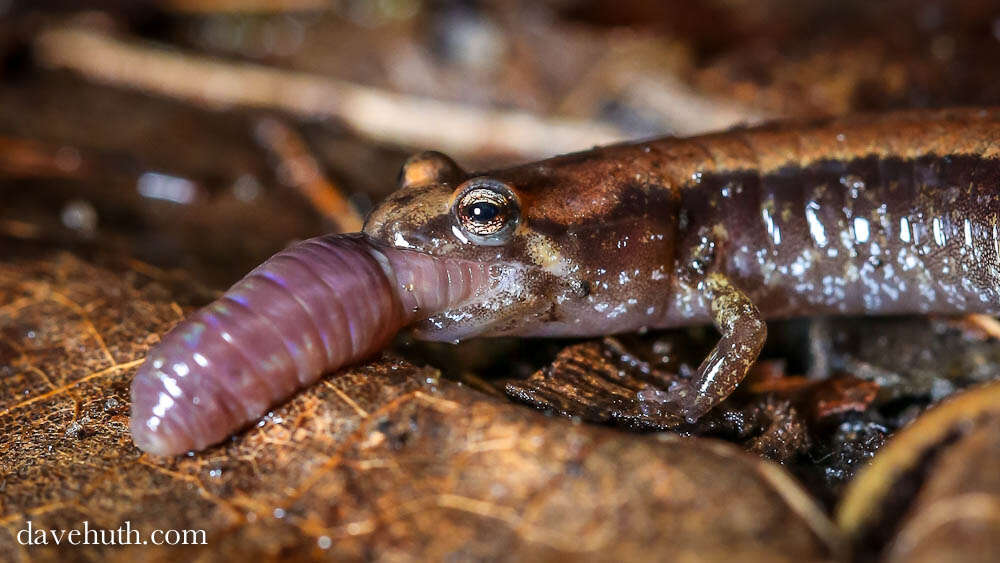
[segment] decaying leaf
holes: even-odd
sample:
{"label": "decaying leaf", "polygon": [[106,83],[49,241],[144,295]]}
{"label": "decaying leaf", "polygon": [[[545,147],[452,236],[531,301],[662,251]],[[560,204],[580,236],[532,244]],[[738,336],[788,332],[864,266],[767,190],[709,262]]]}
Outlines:
{"label": "decaying leaf", "polygon": [[861,553],[872,555],[882,550],[887,561],[996,561],[1000,556],[1000,477],[997,470],[1000,460],[1000,383],[994,382],[961,392],[927,412],[897,434],[875,457],[872,464],[851,483],[837,512],[840,526],[852,536]]}
{"label": "decaying leaf", "polygon": [[526,403],[567,416],[576,416],[589,421],[612,421],[628,427],[642,429],[669,429],[683,425],[682,418],[661,408],[667,390],[680,376],[628,350],[616,337],[566,347],[551,364],[526,379],[507,381],[505,388],[509,395]]}
{"label": "decaying leaf", "polygon": [[996,561],[1000,556],[1000,471],[1000,415],[980,423],[936,461],[900,530],[895,537],[888,553],[888,561]]}
{"label": "decaying leaf", "polygon": [[208,451],[176,458],[155,458],[141,453],[131,443],[127,428],[129,379],[149,346],[199,299],[148,275],[102,268],[63,253],[53,258],[15,259],[0,265],[0,413],[2,488],[0,550],[19,560],[58,559],[67,555],[84,559],[163,560],[177,557],[176,546],[21,546],[17,536],[31,520],[33,529],[117,528],[125,523],[147,535],[156,529],[205,529],[208,545],[184,547],[195,558],[232,560],[240,555],[396,559],[488,558],[493,559],[557,559],[576,554],[602,560],[675,560],[687,557],[752,560],[823,560],[840,555],[838,534],[816,506],[781,468],[713,440],[630,434],[550,417],[443,379],[434,371],[387,356],[329,377],[273,411],[255,427]]}
{"label": "decaying leaf", "polygon": [[[875,399],[879,385],[843,374],[821,380],[786,376],[780,362],[760,362],[738,393],[692,425],[666,414],[660,406],[672,384],[694,372],[688,355],[696,356],[700,347],[682,332],[659,335],[654,341],[611,338],[568,346],[559,353],[551,364],[527,378],[509,380],[504,388],[513,398],[551,412],[595,422],[613,422],[631,429],[648,430],[671,429],[684,434],[723,437],[776,461],[787,462],[808,451],[812,443],[809,432],[828,424],[828,420],[851,412],[864,413]],[[663,352],[685,350],[684,354]]]}

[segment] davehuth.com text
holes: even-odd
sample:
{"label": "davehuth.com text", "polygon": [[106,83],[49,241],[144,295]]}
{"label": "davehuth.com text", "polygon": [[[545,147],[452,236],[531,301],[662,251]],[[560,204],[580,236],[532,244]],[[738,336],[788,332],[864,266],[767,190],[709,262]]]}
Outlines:
{"label": "davehuth.com text", "polygon": [[137,529],[133,528],[130,521],[124,521],[122,525],[114,529],[91,527],[88,521],[83,521],[79,527],[68,529],[51,529],[36,527],[28,520],[25,527],[17,531],[16,538],[19,544],[28,546],[41,545],[207,545],[207,535],[205,530],[181,529],[156,529],[145,535]]}

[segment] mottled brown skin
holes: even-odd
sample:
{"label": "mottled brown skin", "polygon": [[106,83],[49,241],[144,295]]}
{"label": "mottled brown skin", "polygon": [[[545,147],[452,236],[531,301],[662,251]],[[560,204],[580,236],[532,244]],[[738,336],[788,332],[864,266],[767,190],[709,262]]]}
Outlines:
{"label": "mottled brown skin", "polygon": [[[758,355],[766,337],[764,319],[823,314],[885,314],[915,312],[998,312],[1000,301],[1000,110],[971,109],[900,113],[770,125],[685,139],[667,138],[611,146],[482,174],[468,174],[442,154],[415,155],[402,170],[401,188],[369,216],[364,232],[386,244],[489,263],[495,282],[467,305],[432,316],[416,328],[426,338],[453,339],[481,335],[595,335],[713,321],[723,338],[686,387],[669,390],[667,406],[689,420],[700,417],[732,392]],[[518,200],[516,227],[500,244],[487,246],[466,239],[453,210],[455,196],[481,180],[504,185]]]}

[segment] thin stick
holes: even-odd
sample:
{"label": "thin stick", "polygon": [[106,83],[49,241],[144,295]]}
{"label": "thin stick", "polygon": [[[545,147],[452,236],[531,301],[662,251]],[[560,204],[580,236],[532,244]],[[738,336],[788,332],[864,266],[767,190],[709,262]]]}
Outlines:
{"label": "thin stick", "polygon": [[311,154],[306,143],[296,131],[275,118],[264,118],[259,121],[257,128],[258,139],[273,153],[278,157],[281,163],[279,176],[308,199],[316,211],[337,225],[341,232],[359,232],[363,225],[363,218],[344,196],[339,188],[328,180]]}
{"label": "thin stick", "polygon": [[36,54],[41,61],[51,66],[71,69],[97,81],[134,88],[157,94],[217,105],[238,105],[275,109],[313,118],[336,118],[363,135],[378,141],[423,148],[433,148],[467,155],[482,152],[503,153],[530,158],[577,150],[622,139],[623,133],[612,126],[580,120],[542,117],[521,111],[485,109],[395,93],[307,73],[271,68],[254,64],[221,61],[116,39],[100,32],[78,27],[62,27],[45,30],[35,39]]}

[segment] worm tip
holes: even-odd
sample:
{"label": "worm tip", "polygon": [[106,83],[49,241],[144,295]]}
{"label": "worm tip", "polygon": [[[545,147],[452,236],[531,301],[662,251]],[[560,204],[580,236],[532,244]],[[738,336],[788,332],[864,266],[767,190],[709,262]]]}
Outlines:
{"label": "worm tip", "polygon": [[172,455],[182,453],[187,450],[178,441],[178,433],[169,431],[164,425],[170,425],[166,413],[156,414],[158,397],[163,394],[162,389],[158,390],[155,377],[151,373],[152,369],[148,361],[140,367],[133,381],[131,391],[131,405],[130,428],[133,441],[138,448],[145,452],[157,455]]}

